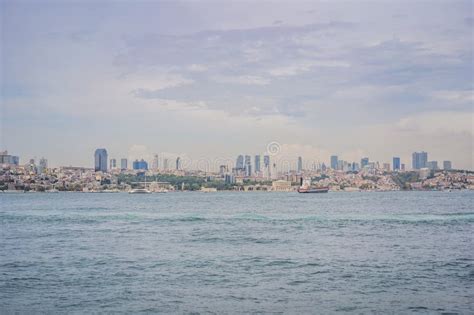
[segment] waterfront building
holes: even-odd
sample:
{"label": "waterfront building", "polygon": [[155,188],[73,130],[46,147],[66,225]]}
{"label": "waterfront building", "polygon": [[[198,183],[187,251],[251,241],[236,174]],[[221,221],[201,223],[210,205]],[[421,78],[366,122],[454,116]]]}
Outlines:
{"label": "waterfront building", "polygon": [[291,191],[291,181],[281,180],[277,180],[272,182],[272,190],[275,191]]}
{"label": "waterfront building", "polygon": [[133,169],[136,170],[148,170],[148,164],[144,159],[138,160],[138,159],[133,162]]}
{"label": "waterfront building", "polygon": [[446,170],[450,170],[452,169],[452,165],[451,161],[446,161],[448,160],[444,161],[443,162],[443,169]]}
{"label": "waterfront building", "polygon": [[330,158],[330,165],[332,169],[336,170],[338,167],[338,156],[336,155],[332,155]]}
{"label": "waterfront building", "polygon": [[122,158],[121,161],[121,170],[125,170],[128,169],[128,160],[126,158]]}
{"label": "waterfront building", "polygon": [[369,158],[367,157],[365,157],[361,159],[361,168],[363,168],[367,166],[369,166]]}
{"label": "waterfront building", "polygon": [[254,165],[255,169],[255,173],[257,173],[261,171],[260,160],[261,162],[260,155],[255,155],[255,163]]}
{"label": "waterfront building", "polygon": [[94,156],[95,158],[95,171],[107,172],[107,167],[108,155],[106,149],[102,148],[98,148],[100,149],[96,149]]}
{"label": "waterfront building", "polygon": [[412,155],[412,168],[416,170],[419,169],[427,167],[428,155],[428,153],[423,151],[421,152],[414,152]]}
{"label": "waterfront building", "polygon": [[113,158],[111,159],[110,160],[110,169],[114,169],[118,166],[115,164],[117,164],[116,160],[117,159]]}
{"label": "waterfront building", "polygon": [[303,164],[302,157],[300,156],[298,157],[297,168],[297,172],[300,173],[302,172],[303,168]]}
{"label": "waterfront building", "polygon": [[400,162],[400,158],[398,157],[393,157],[393,170],[396,171],[400,170],[401,165]]}

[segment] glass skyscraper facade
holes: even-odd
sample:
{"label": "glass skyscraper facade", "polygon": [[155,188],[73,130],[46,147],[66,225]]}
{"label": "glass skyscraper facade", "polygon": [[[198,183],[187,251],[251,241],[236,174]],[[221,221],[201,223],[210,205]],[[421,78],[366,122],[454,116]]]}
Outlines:
{"label": "glass skyscraper facade", "polygon": [[333,155],[332,157],[331,155],[330,162],[331,168],[335,170],[338,168],[338,157],[337,155]]}
{"label": "glass skyscraper facade", "polygon": [[255,155],[255,170],[253,171],[258,172],[260,172],[261,168],[260,163],[261,159],[260,161],[260,155]]}
{"label": "glass skyscraper facade", "polygon": [[135,160],[133,163],[133,169],[136,170],[148,170],[148,164],[145,160],[141,159],[139,162],[139,160]]}
{"label": "glass skyscraper facade", "polygon": [[301,173],[303,168],[303,163],[301,155],[299,158],[298,156],[297,168],[297,172],[300,173]]}
{"label": "glass skyscraper facade", "polygon": [[364,167],[369,165],[369,158],[367,157],[363,158],[361,160],[361,168],[365,168]]}
{"label": "glass skyscraper facade", "polygon": [[400,170],[401,165],[400,160],[400,158],[398,157],[393,157],[393,170],[395,171]]}
{"label": "glass skyscraper facade", "polygon": [[95,157],[95,168],[94,166],[95,171],[100,171],[105,172],[107,171],[107,167],[108,155],[106,149],[102,148],[98,148],[100,149],[96,149],[94,157]]}
{"label": "glass skyscraper facade", "polygon": [[421,152],[414,152],[412,155],[412,168],[415,169],[419,169],[427,167],[428,157],[428,153],[423,151]]}

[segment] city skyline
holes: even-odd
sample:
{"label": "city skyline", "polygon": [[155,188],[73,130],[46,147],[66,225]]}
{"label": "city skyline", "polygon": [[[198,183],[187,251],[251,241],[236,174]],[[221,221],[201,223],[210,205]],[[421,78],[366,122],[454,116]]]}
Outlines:
{"label": "city skyline", "polygon": [[390,163],[395,155],[408,165],[413,152],[428,151],[432,160],[448,160],[461,169],[474,169],[473,152],[473,5],[471,1],[421,3],[343,3],[305,2],[292,3],[270,2],[255,4],[250,12],[246,3],[182,2],[94,3],[22,2],[4,1],[0,4],[4,31],[2,38],[2,96],[0,148],[25,159],[46,156],[51,166],[71,165],[90,166],[90,152],[103,146],[117,159],[124,157],[148,158],[157,152],[194,159],[235,158],[240,152],[265,155],[265,145],[273,140],[281,144],[282,154],[318,158],[327,164],[329,155],[337,155],[349,161],[358,161],[362,157]]}

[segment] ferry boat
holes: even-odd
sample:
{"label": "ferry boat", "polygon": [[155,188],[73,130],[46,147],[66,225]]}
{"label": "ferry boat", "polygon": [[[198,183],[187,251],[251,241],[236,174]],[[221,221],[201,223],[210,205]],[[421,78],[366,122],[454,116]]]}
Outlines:
{"label": "ferry boat", "polygon": [[330,190],[329,189],[328,187],[316,187],[311,184],[311,180],[309,179],[304,179],[304,181],[302,177],[301,182],[301,186],[297,189],[298,193],[326,193]]}
{"label": "ferry boat", "polygon": [[147,189],[141,188],[135,188],[137,189],[133,189],[129,191],[129,194],[148,194],[152,192]]}
{"label": "ferry boat", "polygon": [[327,187],[299,187],[297,191],[300,193],[327,193],[329,190],[329,188]]}

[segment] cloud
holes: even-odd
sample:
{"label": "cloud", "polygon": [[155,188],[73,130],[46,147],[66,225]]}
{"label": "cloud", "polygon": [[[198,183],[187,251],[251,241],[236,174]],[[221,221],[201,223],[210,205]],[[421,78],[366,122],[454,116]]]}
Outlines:
{"label": "cloud", "polygon": [[241,75],[239,76],[215,76],[211,78],[218,83],[231,84],[256,85],[268,85],[271,81],[267,79],[259,76],[251,75]]}
{"label": "cloud", "polygon": [[192,72],[204,72],[208,70],[207,66],[200,64],[191,64],[187,69]]}

